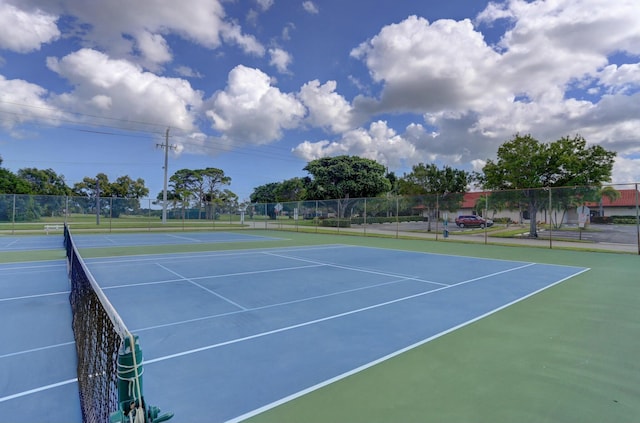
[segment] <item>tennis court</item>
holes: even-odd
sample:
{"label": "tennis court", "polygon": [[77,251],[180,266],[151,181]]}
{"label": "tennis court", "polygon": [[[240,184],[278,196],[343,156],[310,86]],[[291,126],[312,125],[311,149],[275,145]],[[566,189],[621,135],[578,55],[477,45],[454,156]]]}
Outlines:
{"label": "tennis court", "polygon": [[[76,365],[74,340],[71,328],[71,309],[69,305],[69,284],[65,260],[43,262],[29,262],[0,265],[0,346],[0,422],[35,422],[40,421],[63,422],[81,422],[80,404],[76,382]],[[58,249],[61,240],[58,236]]]}
{"label": "tennis court", "polygon": [[[100,234],[74,235],[78,248],[124,247],[141,246],[205,244],[239,242],[253,242],[263,240],[274,240],[278,238],[239,233],[227,232],[206,232],[182,233],[150,233],[129,234],[125,233],[113,234]],[[22,251],[43,250],[60,248],[61,244],[60,234],[55,235],[51,234],[44,236],[14,236],[0,237],[0,251]]]}
{"label": "tennis court", "polygon": [[[133,333],[139,335],[145,358],[144,387],[148,402],[174,414],[177,421],[392,421],[384,412],[375,417],[362,411],[383,406],[373,391],[385,392],[403,372],[396,369],[393,376],[374,376],[424,351],[425,346],[437,350],[461,337],[476,340],[469,332],[481,331],[490,322],[528,307],[547,292],[585,278],[591,266],[534,261],[530,249],[483,249],[484,258],[445,252],[410,251],[396,241],[333,236],[270,235],[253,238],[251,234],[216,234],[218,238],[207,241],[213,251],[163,254],[145,254],[145,242],[131,234],[115,236],[115,241],[86,235],[76,237],[85,254],[88,267]],[[76,392],[74,352],[65,261],[2,265],[0,370],[11,377],[0,388],[0,417],[0,421],[81,421]],[[450,420],[440,409],[435,416],[417,416],[391,398],[395,411],[385,410],[403,421]],[[418,375],[430,368],[430,378],[451,365],[446,359],[420,363],[411,373]],[[463,343],[466,353],[482,356],[485,344],[500,345],[501,339],[483,338],[482,342]],[[419,385],[434,382],[410,378],[402,383],[416,392],[423,392]],[[175,236],[176,243],[193,243],[192,233]],[[46,419],[29,405],[34,403],[47,405]],[[483,388],[459,385],[460,395]],[[437,391],[452,393],[447,383],[440,383]],[[425,242],[411,243],[412,249],[424,249]],[[520,251],[507,260],[505,250]],[[349,385],[366,383],[354,391]],[[428,391],[428,395],[437,398],[440,392]],[[137,255],[121,256],[125,249]],[[470,246],[458,248],[467,255]],[[450,357],[462,353],[450,350]],[[518,326],[524,335],[528,328]]]}

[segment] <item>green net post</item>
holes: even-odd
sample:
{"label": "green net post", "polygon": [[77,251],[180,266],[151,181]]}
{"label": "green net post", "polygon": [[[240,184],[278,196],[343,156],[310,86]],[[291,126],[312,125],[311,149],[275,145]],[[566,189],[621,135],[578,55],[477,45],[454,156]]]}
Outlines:
{"label": "green net post", "polygon": [[[136,335],[130,338],[126,338],[118,354],[117,369],[118,378],[117,385],[119,410],[110,415],[110,423],[123,423],[131,421],[152,423],[156,423],[168,420],[173,417],[173,413],[167,413],[160,416],[160,408],[153,406],[147,406],[144,400],[143,391],[143,363],[142,352]],[[144,418],[142,419],[136,414],[144,412]]]}

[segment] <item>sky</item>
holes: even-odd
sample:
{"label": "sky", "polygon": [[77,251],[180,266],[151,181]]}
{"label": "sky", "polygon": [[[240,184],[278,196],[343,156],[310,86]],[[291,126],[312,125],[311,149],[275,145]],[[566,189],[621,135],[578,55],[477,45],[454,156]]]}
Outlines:
{"label": "sky", "polygon": [[71,185],[104,172],[112,182],[121,175],[144,180],[154,199],[163,189],[165,144],[168,129],[168,176],[181,169],[221,168],[232,179],[229,188],[244,202],[257,186],[308,175],[304,168],[309,161],[326,156],[355,155],[376,160],[400,177],[420,162],[479,172],[488,159],[495,159],[498,147],[518,134],[529,134],[544,143],[579,134],[592,144],[617,152],[612,183],[640,182],[640,2],[636,0],[512,0],[493,2],[461,0],[436,1],[396,0],[192,0],[183,3],[173,0],[0,0],[0,165],[14,172],[24,168],[52,169]]}

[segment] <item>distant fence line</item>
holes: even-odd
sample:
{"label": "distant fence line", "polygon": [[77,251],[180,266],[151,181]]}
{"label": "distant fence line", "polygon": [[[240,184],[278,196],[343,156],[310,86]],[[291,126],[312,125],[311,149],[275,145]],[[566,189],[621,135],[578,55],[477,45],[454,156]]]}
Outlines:
{"label": "distant fence line", "polygon": [[509,237],[509,229],[516,231],[521,227],[523,232],[514,236],[526,236],[533,212],[544,237],[554,230],[556,239],[573,239],[578,232],[580,242],[596,239],[615,244],[635,244],[640,254],[640,194],[637,183],[595,187],[583,186],[502,191],[481,191],[408,196],[388,195],[373,198],[291,201],[245,204],[229,203],[225,204],[188,201],[173,201],[167,204],[166,223],[162,222],[162,205],[155,199],[92,198],[71,196],[56,196],[0,194],[0,232],[44,229],[43,223],[69,222],[90,229],[111,230],[120,228],[159,229],[163,227],[188,229],[243,225],[257,229],[303,230],[331,228],[366,234],[383,224],[396,224],[396,235],[400,231],[416,234],[430,234],[435,236],[458,235],[455,219],[461,215],[478,216],[491,221],[491,237]]}

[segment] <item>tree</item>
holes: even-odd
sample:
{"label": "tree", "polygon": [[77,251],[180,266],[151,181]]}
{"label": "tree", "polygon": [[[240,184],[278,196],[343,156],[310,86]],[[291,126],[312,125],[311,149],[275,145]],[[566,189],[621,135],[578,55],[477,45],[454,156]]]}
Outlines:
{"label": "tree", "polygon": [[471,180],[471,176],[468,172],[445,166],[440,170],[435,164],[426,165],[421,163],[417,165],[414,165],[410,173],[405,175],[399,180],[398,185],[400,194],[409,195],[417,195],[424,196],[422,205],[426,206],[430,217],[427,230],[431,231],[431,222],[432,218],[437,218],[437,214],[440,209],[451,211],[459,209],[462,203],[464,193]]}
{"label": "tree", "polygon": [[103,173],[99,173],[95,178],[89,177],[84,177],[82,181],[74,184],[72,189],[75,194],[79,196],[83,196],[89,198],[95,198],[99,192],[100,197],[104,197],[111,196],[111,189],[110,191],[108,176]]}
{"label": "tree", "polygon": [[203,182],[203,189],[201,201],[206,204],[206,219],[215,219],[214,205],[230,207],[233,202],[237,203],[237,195],[236,195],[227,189],[222,190],[222,186],[231,184],[231,178],[225,175],[223,170],[216,168],[207,168],[205,169],[197,170],[197,173],[201,178]]}
{"label": "tree", "polygon": [[18,171],[18,177],[23,179],[30,185],[32,194],[41,195],[48,195],[65,196],[70,194],[71,190],[66,183],[63,175],[57,175],[55,171],[51,169],[42,170],[35,168],[23,168]]}
{"label": "tree", "polygon": [[[237,195],[233,192],[227,189],[223,189],[220,193],[215,199],[214,202],[216,205],[220,207],[220,211],[231,214],[235,213],[240,207],[239,203],[239,199]],[[219,212],[215,214],[219,214]]]}
{"label": "tree", "polygon": [[[34,201],[32,197],[28,196],[14,195],[9,196],[1,194],[28,194],[30,191],[30,187],[27,181],[19,177],[9,170],[4,168],[0,167],[0,221],[27,221],[39,218],[39,214]],[[0,157],[0,166],[2,163],[2,157]]]}
{"label": "tree", "polygon": [[[493,197],[490,202],[489,193],[483,193],[476,201],[474,207],[477,212],[482,216],[486,218],[494,219],[497,212],[504,210],[505,206],[504,202],[493,201]],[[483,213],[486,209],[487,214],[485,217]],[[491,216],[488,215],[489,211],[491,211]]]}
{"label": "tree", "polygon": [[198,176],[196,172],[190,169],[182,169],[175,172],[169,179],[169,185],[171,192],[167,195],[182,202],[182,218],[184,219],[185,208],[188,208],[196,187]]}
{"label": "tree", "polygon": [[7,169],[0,168],[0,194],[28,194],[30,191],[30,187],[27,181],[23,180]]}
{"label": "tree", "polygon": [[610,202],[614,202],[620,198],[622,194],[611,186],[607,186],[602,188],[598,191],[599,203],[599,216],[603,218],[604,214],[603,199],[608,198]]}
{"label": "tree", "polygon": [[270,183],[256,187],[254,189],[250,197],[250,201],[253,203],[272,203],[277,201],[277,190],[281,184],[277,182],[273,182],[275,183]]}
{"label": "tree", "polygon": [[593,187],[610,180],[614,160],[616,153],[608,151],[597,145],[586,147],[586,140],[577,134],[574,138],[564,137],[559,140],[547,144],[539,142],[530,135],[517,135],[499,147],[496,161],[487,160],[480,181],[486,189],[507,190],[520,190],[519,195],[527,204],[530,222],[530,236],[537,237],[537,212],[545,203],[550,189],[556,187],[579,186]]}
{"label": "tree", "polygon": [[310,183],[310,178],[303,178],[295,177],[283,181],[279,183],[275,190],[276,200],[280,202],[293,202],[305,200],[307,192],[307,187]]}
{"label": "tree", "polygon": [[[29,194],[30,188],[28,182],[14,174],[14,173],[7,169],[0,167],[0,194]],[[3,160],[0,155],[0,165],[2,164]]]}
{"label": "tree", "polygon": [[71,194],[71,190],[66,183],[63,175],[58,175],[51,169],[42,170],[35,168],[24,168],[19,170],[17,176],[29,184],[30,190],[30,194],[36,195],[47,196],[37,199],[38,214],[49,216],[62,215],[65,209],[65,197]]}
{"label": "tree", "polygon": [[149,193],[149,189],[145,185],[144,179],[139,178],[135,180],[126,175],[117,178],[114,182],[109,184],[109,189],[111,196],[110,204],[112,217],[118,217],[123,213],[135,213],[140,211],[140,204],[139,199],[146,197]]}
{"label": "tree", "polygon": [[385,167],[373,160],[354,156],[339,156],[335,157],[325,157],[309,162],[304,170],[313,175],[306,195],[308,199],[326,200],[331,199],[338,200],[339,217],[343,217],[351,199],[374,197],[391,189],[391,183],[385,176]]}
{"label": "tree", "polygon": [[93,210],[98,206],[100,210],[107,211],[111,217],[119,217],[122,213],[139,211],[140,207],[139,200],[148,195],[149,191],[145,186],[144,180],[139,178],[135,181],[128,176],[122,176],[117,178],[113,183],[109,181],[108,176],[103,173],[99,173],[95,178],[89,177],[83,178],[82,182],[74,184],[73,191],[76,195],[92,200],[86,202],[85,207],[77,203],[83,208],[87,208]]}
{"label": "tree", "polygon": [[[250,196],[250,200],[252,204],[261,203],[266,204],[266,210],[263,212],[274,220],[276,218],[275,205],[277,202],[277,192],[281,184],[276,182],[259,186],[255,188]],[[253,216],[253,208],[250,211],[250,216]]]}
{"label": "tree", "polygon": [[203,204],[209,205],[206,209],[207,218],[213,218],[213,210],[212,206],[223,196],[224,192],[220,187],[230,184],[231,178],[225,175],[221,169],[213,168],[207,168],[203,169],[182,169],[177,171],[170,177],[169,182],[172,191],[170,197],[180,199],[183,203],[183,209],[189,205],[190,201],[194,201],[201,213]]}

